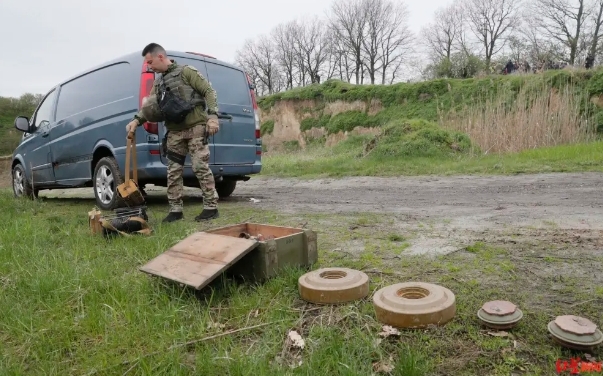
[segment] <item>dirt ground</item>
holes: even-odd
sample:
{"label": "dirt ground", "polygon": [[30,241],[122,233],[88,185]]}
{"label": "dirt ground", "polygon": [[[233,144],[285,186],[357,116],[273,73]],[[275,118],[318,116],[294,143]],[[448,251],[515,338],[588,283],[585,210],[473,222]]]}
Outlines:
{"label": "dirt ground", "polygon": [[349,178],[338,180],[329,179],[306,181],[286,179],[253,179],[237,187],[235,199],[242,200],[257,199],[261,201],[253,204],[291,214],[299,212],[334,213],[380,213],[393,219],[396,227],[406,232],[415,232],[407,253],[446,254],[480,241],[492,244],[508,243],[553,244],[559,243],[572,252],[571,244],[580,244],[585,251],[597,252],[603,244],[600,234],[603,229],[602,198],[599,193],[603,184],[603,173],[573,173],[505,176],[406,177],[392,178]]}
{"label": "dirt ground", "polygon": [[[603,200],[599,194],[603,185],[603,173],[566,173],[505,176],[402,177],[394,178],[359,177],[336,179],[305,180],[256,177],[247,182],[240,182],[234,194],[225,201],[245,205],[253,205],[283,213],[297,215],[303,213],[344,214],[381,213],[393,221],[394,226],[401,231],[414,233],[407,253],[447,254],[476,242],[507,242],[511,238],[525,237],[542,242],[583,242],[586,238],[595,247],[603,244],[598,238],[603,228]],[[40,197],[93,197],[91,189],[71,189],[40,192]],[[165,198],[165,188],[149,186],[147,191],[151,197]],[[201,197],[200,189],[186,188],[187,197]],[[4,187],[9,184],[5,176]]]}

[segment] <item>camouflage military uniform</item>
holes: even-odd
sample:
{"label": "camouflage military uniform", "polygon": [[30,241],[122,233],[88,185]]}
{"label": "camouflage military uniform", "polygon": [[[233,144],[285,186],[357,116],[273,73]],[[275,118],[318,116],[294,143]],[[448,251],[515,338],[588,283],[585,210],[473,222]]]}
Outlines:
{"label": "camouflage military uniform", "polygon": [[[204,207],[206,209],[217,209],[218,197],[215,187],[214,177],[212,172],[208,165],[210,156],[209,145],[203,145],[205,129],[205,125],[199,124],[193,128],[179,131],[170,131],[167,140],[167,148],[172,151],[178,154],[183,155],[190,153],[193,171],[198,179],[202,190]],[[183,193],[183,182],[182,178],[183,166],[173,161],[168,160],[168,183],[167,194],[171,212],[181,212],[183,209],[182,197]]]}
{"label": "camouflage military uniform", "polygon": [[[208,145],[204,143],[207,120],[211,117],[217,118],[218,107],[216,94],[207,79],[202,76],[193,66],[180,66],[173,60],[173,63],[163,75],[166,86],[172,90],[178,92],[179,96],[194,103],[195,107],[193,111],[187,115],[184,121],[178,125],[166,121],[165,125],[168,131],[167,144],[168,150],[182,156],[190,154],[192,162],[192,169],[199,181],[203,194],[204,212],[217,209],[218,199],[213,173],[209,167],[210,150]],[[181,213],[183,209],[182,197],[183,193],[183,165],[168,158],[167,194],[171,213]],[[159,92],[158,88],[161,77],[158,77],[155,81],[150,95],[155,95]],[[141,110],[135,117],[142,125],[146,120]],[[195,219],[202,219],[203,213]],[[203,107],[207,106],[207,113]]]}

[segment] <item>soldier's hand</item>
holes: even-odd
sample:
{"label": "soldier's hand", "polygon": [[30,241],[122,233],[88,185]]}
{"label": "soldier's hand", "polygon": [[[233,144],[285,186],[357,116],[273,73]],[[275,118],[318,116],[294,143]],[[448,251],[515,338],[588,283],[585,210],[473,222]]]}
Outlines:
{"label": "soldier's hand", "polygon": [[135,119],[126,125],[126,132],[129,133],[135,133],[138,125],[138,120]]}
{"label": "soldier's hand", "polygon": [[217,133],[219,130],[219,123],[217,117],[218,116],[213,115],[212,117],[211,114],[207,121],[208,133],[209,135],[213,135]]}

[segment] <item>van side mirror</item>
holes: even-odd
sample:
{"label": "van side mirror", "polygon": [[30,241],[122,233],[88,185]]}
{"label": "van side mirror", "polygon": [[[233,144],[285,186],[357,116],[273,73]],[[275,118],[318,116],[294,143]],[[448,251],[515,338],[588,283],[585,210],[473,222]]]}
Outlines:
{"label": "van side mirror", "polygon": [[29,123],[29,119],[23,116],[19,116],[15,119],[14,123],[14,127],[19,130],[23,132],[29,132],[30,128]]}

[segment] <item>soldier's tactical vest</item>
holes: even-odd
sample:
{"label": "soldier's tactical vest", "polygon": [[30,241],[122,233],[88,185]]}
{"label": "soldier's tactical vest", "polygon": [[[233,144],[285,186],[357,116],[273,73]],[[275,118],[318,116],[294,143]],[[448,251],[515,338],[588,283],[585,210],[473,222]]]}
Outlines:
{"label": "soldier's tactical vest", "polygon": [[[205,100],[188,85],[183,81],[182,75],[182,71],[186,65],[177,65],[175,68],[163,76],[163,80],[165,85],[172,93],[177,94],[181,98],[194,106],[201,105],[205,108]],[[191,69],[197,72],[197,69],[192,66],[187,66]]]}

